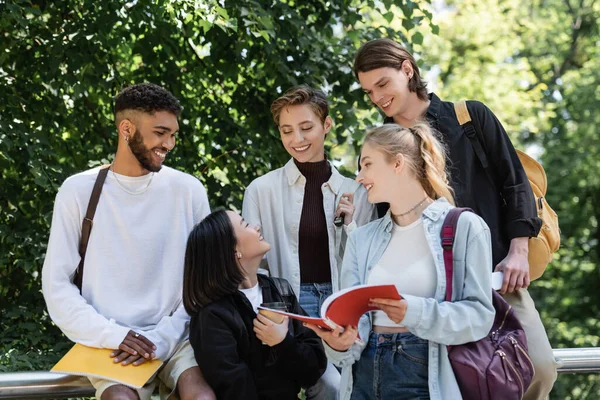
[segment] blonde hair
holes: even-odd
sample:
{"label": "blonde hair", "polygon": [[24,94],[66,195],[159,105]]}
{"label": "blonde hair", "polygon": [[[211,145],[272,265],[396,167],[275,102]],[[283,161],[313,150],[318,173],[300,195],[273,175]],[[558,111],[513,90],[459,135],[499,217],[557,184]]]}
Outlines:
{"label": "blonde hair", "polygon": [[411,128],[405,128],[396,124],[387,124],[369,131],[366,136],[364,143],[368,143],[386,154],[388,162],[394,160],[397,154],[402,154],[405,158],[405,162],[420,182],[428,196],[434,199],[445,197],[450,203],[454,204],[453,190],[450,186],[446,166],[446,150],[430,128],[426,123],[419,123]]}
{"label": "blonde hair", "polygon": [[273,102],[271,106],[271,113],[276,124],[279,125],[281,111],[286,107],[290,106],[307,104],[318,117],[323,124],[329,113],[328,103],[326,95],[321,90],[315,89],[306,85],[299,85],[289,89],[280,97]]}

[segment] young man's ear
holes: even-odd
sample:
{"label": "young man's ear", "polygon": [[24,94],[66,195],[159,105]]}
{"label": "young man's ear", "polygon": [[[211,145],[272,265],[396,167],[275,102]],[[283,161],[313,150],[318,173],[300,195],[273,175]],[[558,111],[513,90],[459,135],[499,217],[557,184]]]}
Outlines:
{"label": "young man's ear", "polygon": [[333,121],[331,117],[328,115],[325,120],[324,123],[325,134],[328,134],[331,129],[333,125]]}
{"label": "young man's ear", "polygon": [[402,71],[407,75],[408,79],[411,79],[412,78],[414,73],[413,68],[409,60],[404,60],[402,64]]}
{"label": "young man's ear", "polygon": [[135,126],[129,119],[125,118],[119,123],[118,130],[120,136],[122,136],[125,141],[128,142],[135,132]]}

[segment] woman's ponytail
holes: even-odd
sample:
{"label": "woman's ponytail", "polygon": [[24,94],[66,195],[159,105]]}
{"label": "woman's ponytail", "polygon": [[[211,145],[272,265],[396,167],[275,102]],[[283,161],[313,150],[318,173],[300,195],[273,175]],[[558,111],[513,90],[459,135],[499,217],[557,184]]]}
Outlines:
{"label": "woman's ponytail", "polygon": [[434,135],[430,127],[424,123],[418,123],[409,129],[415,135],[419,149],[420,157],[422,161],[421,165],[423,169],[420,179],[423,186],[427,194],[433,198],[444,197],[452,204],[454,204],[453,190],[450,186],[448,176],[446,169],[446,152],[444,147],[438,139]]}

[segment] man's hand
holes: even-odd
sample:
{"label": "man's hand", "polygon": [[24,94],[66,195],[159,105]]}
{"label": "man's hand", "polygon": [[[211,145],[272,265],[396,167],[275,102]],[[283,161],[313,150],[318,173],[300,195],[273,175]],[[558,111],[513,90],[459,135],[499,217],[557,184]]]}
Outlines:
{"label": "man's hand", "polygon": [[312,324],[304,323],[305,326],[312,330],[333,349],[339,352],[347,351],[353,344],[356,340],[358,336],[358,331],[355,327],[347,326],[345,329],[338,326],[333,331],[320,328],[319,326]]}
{"label": "man's hand", "polygon": [[500,294],[511,293],[522,288],[527,288],[530,284],[528,257],[528,242],[529,238],[528,237],[512,238],[508,255],[496,266],[495,271],[504,271],[504,277],[502,287],[500,290]]}
{"label": "man's hand", "polygon": [[154,350],[156,350],[156,346],[148,339],[144,336],[131,330],[130,330],[117,350],[113,351],[110,355],[110,357],[114,358],[114,362],[117,363],[121,362],[124,366],[133,363],[133,365],[139,365],[146,361],[155,358]]}
{"label": "man's hand", "polygon": [[114,350],[110,356],[114,358],[114,363],[120,363],[125,366],[131,364],[135,366],[141,365],[148,360],[143,357],[139,355],[132,355],[125,351],[119,350]]}
{"label": "man's hand", "polygon": [[348,225],[352,223],[354,213],[355,209],[353,202],[353,198],[354,194],[349,192],[344,194],[343,193],[337,208],[335,212],[335,217],[340,216],[343,212],[344,216],[344,225]]}
{"label": "man's hand", "polygon": [[399,324],[404,318],[407,308],[407,302],[405,299],[397,300],[389,299],[375,298],[370,300],[369,306],[378,308],[382,311],[395,323]]}
{"label": "man's hand", "polygon": [[281,324],[275,323],[261,314],[257,314],[257,318],[253,321],[254,327],[253,329],[258,339],[268,346],[272,347],[282,342],[286,337],[288,330],[288,318],[286,315]]}

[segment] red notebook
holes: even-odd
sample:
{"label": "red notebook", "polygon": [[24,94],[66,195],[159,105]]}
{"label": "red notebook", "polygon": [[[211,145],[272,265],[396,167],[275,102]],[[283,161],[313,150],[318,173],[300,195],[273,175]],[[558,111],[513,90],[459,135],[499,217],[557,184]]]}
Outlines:
{"label": "red notebook", "polygon": [[348,288],[335,293],[328,297],[324,302],[320,311],[322,318],[315,318],[262,307],[257,308],[290,317],[298,320],[317,325],[323,328],[334,329],[338,326],[343,327],[350,325],[356,327],[362,315],[369,311],[378,310],[377,308],[369,306],[369,300],[375,298],[380,298],[398,300],[402,298],[398,292],[395,285],[360,285]]}

